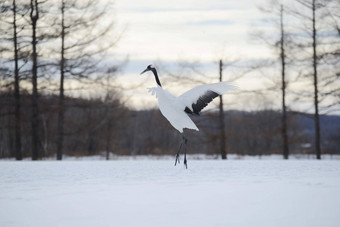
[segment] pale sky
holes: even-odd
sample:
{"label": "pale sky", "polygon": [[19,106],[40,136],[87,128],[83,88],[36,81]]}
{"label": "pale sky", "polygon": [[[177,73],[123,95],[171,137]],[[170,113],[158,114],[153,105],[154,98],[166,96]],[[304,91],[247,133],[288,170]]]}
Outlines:
{"label": "pale sky", "polygon": [[255,45],[251,45],[248,34],[251,27],[261,24],[261,20],[263,16],[256,7],[267,1],[261,0],[175,0],[170,1],[160,0],[116,0],[115,5],[116,15],[118,22],[119,30],[126,29],[117,49],[115,51],[123,55],[128,54],[131,60],[147,60],[152,61],[156,59],[160,59],[166,61],[177,61],[181,59],[208,61],[214,60],[221,55],[240,56],[247,58],[267,57],[269,53],[260,49]]}
{"label": "pale sky", "polygon": [[[179,70],[177,65],[181,62],[198,62],[202,65],[201,69],[204,74],[218,77],[218,66],[216,62],[220,59],[239,59],[243,61],[278,58],[278,53],[275,53],[258,40],[254,40],[249,33],[260,30],[274,36],[279,35],[278,30],[265,21],[269,16],[260,11],[258,7],[268,5],[269,0],[174,0],[170,1],[162,0],[115,0],[115,8],[116,30],[122,32],[122,37],[113,51],[112,55],[114,59],[128,59],[128,63],[123,66],[117,81],[124,87],[122,95],[128,99],[128,106],[139,109],[157,106],[157,100],[147,92],[147,88],[152,87],[156,85],[152,75],[138,75],[150,64],[156,65],[163,87],[178,96],[190,88],[184,85],[171,83],[166,76],[167,72]],[[258,108],[273,107],[280,108],[281,103],[277,101],[281,99],[279,89],[275,96],[259,98],[251,97],[245,102],[241,101],[230,108],[253,110]],[[264,77],[260,78],[253,73],[237,82],[238,87],[243,90],[250,90],[265,86],[269,83]],[[294,106],[303,111],[311,111],[313,106],[309,103],[302,103]],[[273,75],[279,79],[280,69],[273,69]],[[228,76],[231,72],[225,71],[224,75]],[[285,4],[293,1],[284,0]]]}
{"label": "pale sky", "polygon": [[[117,22],[117,30],[124,31],[122,37],[114,51],[115,56],[122,59],[129,58],[129,63],[123,67],[122,76],[117,80],[127,88],[123,95],[130,96],[129,104],[134,107],[138,106],[147,107],[156,105],[156,99],[148,94],[146,88],[155,86],[154,79],[150,76],[140,76],[139,73],[145,69],[148,64],[156,64],[160,62],[168,70],[177,62],[186,61],[190,62],[197,61],[208,67],[202,69],[207,75],[218,73],[216,62],[220,59],[239,59],[246,60],[250,59],[269,58],[273,56],[272,51],[262,46],[258,42],[252,41],[249,34],[252,29],[269,29],[262,24],[264,16],[257,8],[267,2],[266,0],[176,0],[169,1],[161,0],[115,0],[115,15]],[[161,80],[165,88],[178,96],[188,88],[186,87],[180,88],[167,83],[163,67],[158,69]],[[247,80],[238,85],[242,87],[248,87],[255,81]],[[144,83],[139,88],[129,89],[129,85]]]}

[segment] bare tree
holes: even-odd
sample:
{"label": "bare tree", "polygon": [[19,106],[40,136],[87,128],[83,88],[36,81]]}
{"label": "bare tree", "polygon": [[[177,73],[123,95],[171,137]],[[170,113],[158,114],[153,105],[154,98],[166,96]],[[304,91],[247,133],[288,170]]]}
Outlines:
{"label": "bare tree", "polygon": [[[293,49],[293,43],[291,37],[292,29],[294,22],[290,22],[292,21],[287,12],[287,7],[280,3],[280,1],[273,1],[266,7],[261,9],[262,12],[269,13],[272,17],[269,22],[275,26],[277,31],[277,34],[274,39],[272,34],[257,34],[257,38],[261,40],[279,56],[279,60],[281,69],[280,74],[280,80],[275,79],[277,78],[272,78],[273,84],[271,87],[267,88],[267,92],[275,91],[280,89],[281,93],[281,126],[282,150],[282,154],[284,159],[289,159],[289,149],[288,122],[288,118],[287,109],[289,108],[287,102],[287,96],[289,96],[287,91],[287,87],[288,83],[293,84],[294,80],[290,76],[291,80],[288,80],[289,76],[287,72],[287,65],[293,67],[292,59],[294,58]],[[273,68],[274,65],[271,64],[267,67]],[[291,95],[294,94],[290,91]]]}
{"label": "bare tree", "polygon": [[118,36],[115,37],[112,33],[114,23],[111,21],[105,21],[106,25],[98,25],[102,23],[111,5],[106,5],[100,6],[99,1],[95,1],[89,0],[85,1],[65,0],[61,0],[60,10],[61,14],[60,35],[61,43],[59,67],[60,73],[58,116],[57,151],[57,160],[61,160],[63,152],[64,117],[64,104],[65,88],[64,84],[66,79],[73,79],[84,84],[88,84],[101,83],[102,77],[110,71],[101,63],[110,48],[113,47],[118,40]]}
{"label": "bare tree", "polygon": [[[332,1],[326,0],[297,0],[298,6],[296,9],[290,9],[291,13],[298,18],[303,21],[304,27],[299,28],[307,35],[308,39],[302,36],[297,39],[297,50],[306,54],[302,55],[298,53],[296,55],[300,62],[310,62],[309,65],[312,71],[310,72],[304,68],[308,75],[312,76],[314,116],[314,126],[315,130],[314,141],[315,141],[314,146],[316,157],[317,159],[321,159],[321,149],[320,116],[320,104],[322,100],[321,94],[323,89],[326,89],[326,86],[320,87],[321,83],[325,77],[325,73],[321,72],[324,67],[324,62],[323,57],[328,51],[323,47],[327,46],[325,42],[329,36],[329,35],[321,35],[323,26],[323,22],[327,16],[325,14],[327,10],[327,5]],[[322,32],[325,34],[325,31]]]}
{"label": "bare tree", "polygon": [[285,49],[285,37],[283,19],[283,14],[284,10],[283,5],[281,5],[280,14],[280,23],[281,33],[280,46],[281,54],[280,54],[282,69],[281,67],[282,83],[282,128],[283,148],[283,155],[284,159],[288,159],[289,153],[288,141],[287,128],[287,121],[286,100],[286,70]]}
{"label": "bare tree", "polygon": [[64,123],[64,79],[65,51],[65,26],[64,22],[65,18],[65,11],[64,13],[65,7],[65,2],[66,1],[62,0],[61,5],[61,45],[60,66],[60,79],[59,98],[58,119],[57,143],[57,160],[62,160],[63,148],[63,143]]}
{"label": "bare tree", "polygon": [[321,155],[320,136],[320,125],[319,114],[318,87],[318,77],[317,73],[318,73],[317,69],[318,65],[317,51],[316,28],[316,19],[315,14],[316,8],[316,4],[315,0],[312,0],[312,6],[311,4],[312,14],[312,28],[313,32],[312,36],[313,42],[313,69],[314,89],[314,98],[315,116],[314,114],[315,122],[315,143],[316,155],[317,159],[321,159]]}
{"label": "bare tree", "polygon": [[24,56],[23,51],[19,48],[22,46],[23,40],[22,34],[18,34],[25,28],[24,20],[22,18],[27,11],[25,9],[26,5],[21,2],[21,6],[18,7],[18,2],[14,0],[12,1],[2,1],[0,4],[0,16],[1,20],[0,31],[0,53],[1,53],[0,57],[1,61],[0,74],[2,78],[1,83],[2,86],[12,89],[13,85],[13,104],[14,108],[9,108],[9,114],[14,116],[10,118],[11,128],[13,124],[14,133],[13,148],[14,152],[13,153],[17,160],[22,160],[21,139],[21,109],[20,80],[22,76],[22,70],[20,73],[20,67],[24,66],[23,60]]}
{"label": "bare tree", "polygon": [[13,13],[13,34],[14,56],[14,61],[15,65],[14,69],[15,85],[15,92],[14,90],[15,96],[15,141],[16,159],[18,160],[22,160],[21,141],[21,110],[20,99],[19,78],[19,68],[18,63],[19,59],[18,54],[18,50],[17,29],[16,8],[16,1],[14,0],[13,1],[12,9]]}
{"label": "bare tree", "polygon": [[[220,100],[219,107],[219,112],[220,130],[220,150],[222,159],[227,159],[226,148],[226,144],[225,125],[225,115],[223,107],[223,98],[220,94],[219,99]],[[219,79],[221,83],[223,81],[223,77],[222,73],[223,69],[223,63],[221,59],[219,62]]]}
{"label": "bare tree", "polygon": [[31,9],[30,15],[32,30],[32,115],[31,124],[32,130],[31,128],[32,140],[32,160],[37,160],[40,158],[40,154],[39,125],[39,117],[38,100],[37,73],[38,66],[37,63],[38,56],[37,55],[37,34],[36,36],[37,28],[37,22],[39,18],[39,8],[37,0],[31,0],[30,5],[30,11]]}

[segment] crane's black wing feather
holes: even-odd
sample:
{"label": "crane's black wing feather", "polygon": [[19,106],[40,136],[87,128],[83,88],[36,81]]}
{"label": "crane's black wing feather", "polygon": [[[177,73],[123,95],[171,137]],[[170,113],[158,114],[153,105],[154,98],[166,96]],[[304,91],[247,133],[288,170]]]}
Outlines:
{"label": "crane's black wing feather", "polygon": [[195,114],[199,115],[199,112],[209,104],[212,100],[218,96],[219,96],[219,94],[210,90],[209,90],[204,93],[204,94],[199,97],[195,103],[192,103],[192,107],[193,111],[191,111],[191,109],[187,107],[186,107],[184,111],[187,113],[191,114]]}

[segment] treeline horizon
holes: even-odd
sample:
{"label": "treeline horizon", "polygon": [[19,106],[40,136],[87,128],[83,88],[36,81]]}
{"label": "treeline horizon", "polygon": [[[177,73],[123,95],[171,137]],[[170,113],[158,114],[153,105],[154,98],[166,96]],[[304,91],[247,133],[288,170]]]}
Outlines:
{"label": "treeline horizon", "polygon": [[[105,155],[108,160],[111,155],[175,155],[178,144],[181,140],[180,136],[163,117],[158,109],[136,110],[131,110],[120,103],[119,99],[114,96],[90,99],[69,97],[65,96],[65,116],[64,149],[63,155],[72,156],[82,156]],[[277,110],[243,111],[236,110],[224,111],[226,154],[248,155],[255,156],[278,154],[282,154],[281,125],[281,113]],[[219,125],[219,111],[207,111],[198,117],[193,118],[201,131],[184,130],[189,139],[188,154],[197,154],[220,155],[220,147],[221,137]],[[56,158],[57,152],[57,135],[58,95],[40,95],[39,104],[41,115],[39,125],[42,129],[39,135],[41,139],[39,146],[40,153],[38,159]],[[291,155],[305,154],[314,155],[313,140],[313,119],[312,114],[292,112],[287,112],[289,147]],[[15,158],[15,129],[12,123],[15,116],[11,113],[15,110],[11,104],[14,99],[11,91],[0,94],[2,108],[0,114],[0,127],[0,158]],[[332,119],[333,123],[321,118],[323,135],[322,154],[340,155],[340,140],[335,132],[340,130],[340,116],[324,116]],[[31,125],[27,123],[31,117],[30,104],[30,94],[24,94],[21,99],[23,107],[26,111],[21,115],[22,121],[21,129],[23,152],[23,158],[31,158]]]}

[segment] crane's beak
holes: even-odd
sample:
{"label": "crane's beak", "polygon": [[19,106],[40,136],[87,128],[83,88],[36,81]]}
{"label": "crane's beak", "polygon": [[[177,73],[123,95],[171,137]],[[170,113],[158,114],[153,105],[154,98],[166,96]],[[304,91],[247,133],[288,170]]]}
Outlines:
{"label": "crane's beak", "polygon": [[142,72],[141,71],[140,75],[150,70],[148,68],[146,69]]}

